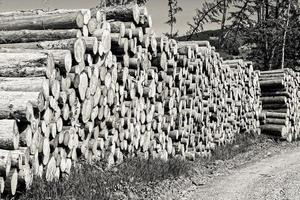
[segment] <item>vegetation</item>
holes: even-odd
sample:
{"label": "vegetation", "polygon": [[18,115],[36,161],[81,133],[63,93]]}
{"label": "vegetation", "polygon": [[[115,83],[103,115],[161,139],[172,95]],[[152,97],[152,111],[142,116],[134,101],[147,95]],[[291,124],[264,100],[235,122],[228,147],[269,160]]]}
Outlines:
{"label": "vegetation", "polygon": [[148,0],[100,0],[99,5],[101,7],[105,6],[120,5],[124,5],[132,3],[136,3],[140,5],[144,5]]}
{"label": "vegetation", "polygon": [[202,9],[197,9],[192,23],[189,23],[191,29],[188,31],[189,39],[193,39],[197,33],[202,32],[206,23],[217,23],[221,24],[220,28],[221,32],[219,36],[219,48],[225,49],[230,53],[236,55],[242,52],[245,59],[252,60],[259,69],[266,70],[287,67],[296,67],[299,63],[299,39],[300,35],[299,26],[300,21],[299,18],[300,11],[298,1],[294,0],[214,0],[213,2],[209,1],[203,3]]}

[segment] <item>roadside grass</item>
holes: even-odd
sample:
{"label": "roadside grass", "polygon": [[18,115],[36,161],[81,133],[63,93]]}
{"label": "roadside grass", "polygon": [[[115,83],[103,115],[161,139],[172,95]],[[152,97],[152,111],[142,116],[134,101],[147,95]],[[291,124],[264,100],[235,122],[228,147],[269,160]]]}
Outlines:
{"label": "roadside grass", "polygon": [[190,167],[189,163],[180,159],[171,159],[166,162],[159,160],[146,160],[138,158],[132,158],[119,165],[109,170],[103,171],[99,166],[103,163],[98,163],[94,165],[87,164],[82,162],[79,167],[74,168],[68,179],[64,179],[56,182],[47,182],[43,179],[35,178],[32,189],[21,195],[17,199],[25,200],[30,199],[46,199],[65,200],[73,199],[71,200],[83,199],[87,200],[98,199],[104,200],[109,199],[125,199],[129,196],[134,196],[130,199],[139,199],[135,192],[143,190],[144,185],[150,183],[154,185],[162,180],[175,178],[179,176],[187,175]]}

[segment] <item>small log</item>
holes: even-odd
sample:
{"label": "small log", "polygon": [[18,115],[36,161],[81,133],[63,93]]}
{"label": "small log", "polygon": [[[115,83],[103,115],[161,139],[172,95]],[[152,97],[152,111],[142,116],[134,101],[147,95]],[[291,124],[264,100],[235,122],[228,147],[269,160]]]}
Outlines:
{"label": "small log", "polygon": [[17,189],[18,181],[18,172],[16,168],[12,168],[9,173],[5,180],[5,189],[4,191],[5,193],[15,195]]}

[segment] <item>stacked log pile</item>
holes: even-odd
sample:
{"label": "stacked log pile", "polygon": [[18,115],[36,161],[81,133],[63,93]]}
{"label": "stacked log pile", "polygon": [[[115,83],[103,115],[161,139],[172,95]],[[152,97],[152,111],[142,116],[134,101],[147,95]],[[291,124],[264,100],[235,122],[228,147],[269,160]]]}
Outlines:
{"label": "stacked log pile", "polygon": [[263,125],[261,127],[262,133],[274,136],[285,139],[288,141],[296,140],[299,136],[299,106],[300,101],[299,96],[299,73],[295,72],[291,69],[280,69],[278,70],[264,71],[260,72],[259,82],[261,89],[261,100],[263,108],[262,116],[261,116]]}
{"label": "stacked log pile", "polygon": [[241,60],[224,61],[208,42],[179,42],[165,37],[157,38],[152,28],[152,20],[146,8],[135,5],[129,5],[86,10],[88,9],[43,11],[20,11],[0,13],[0,92],[2,97],[0,101],[0,154],[2,158],[0,164],[0,187],[8,193],[14,194],[17,188],[29,188],[34,175],[44,176],[49,181],[69,174],[74,162],[81,156],[88,161],[99,160],[105,161],[108,167],[123,161],[124,157],[140,156],[146,158],[160,158],[165,160],[169,157],[179,156],[192,160],[198,157],[207,157],[216,146],[233,142],[237,134],[251,132],[260,133],[259,120],[260,105],[259,96],[258,73],[253,70],[252,65]]}

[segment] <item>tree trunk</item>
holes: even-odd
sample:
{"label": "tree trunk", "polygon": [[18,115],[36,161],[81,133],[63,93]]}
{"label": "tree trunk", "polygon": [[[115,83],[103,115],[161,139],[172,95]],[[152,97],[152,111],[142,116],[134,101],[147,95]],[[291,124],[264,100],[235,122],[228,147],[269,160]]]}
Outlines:
{"label": "tree trunk", "polygon": [[283,39],[282,50],[281,64],[281,68],[284,68],[285,64],[285,54],[286,40],[288,29],[289,28],[290,16],[291,0],[289,0],[288,3],[287,16],[285,17],[287,17],[285,26],[284,31]]}
{"label": "tree trunk", "polygon": [[223,0],[223,11],[222,15],[223,13],[222,17],[221,26],[221,30],[224,30],[225,29],[225,25],[227,17],[227,12],[228,4],[228,0]]}

